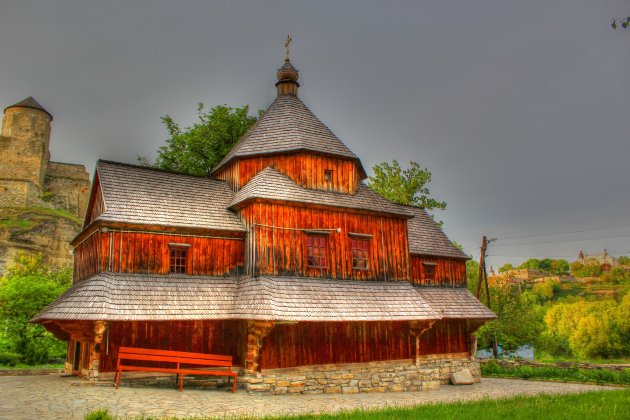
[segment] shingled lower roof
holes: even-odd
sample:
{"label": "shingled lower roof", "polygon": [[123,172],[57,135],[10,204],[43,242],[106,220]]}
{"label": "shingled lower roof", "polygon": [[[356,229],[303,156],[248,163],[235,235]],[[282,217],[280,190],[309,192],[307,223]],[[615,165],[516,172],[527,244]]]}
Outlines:
{"label": "shingled lower roof", "polygon": [[215,172],[234,158],[268,154],[284,153],[298,151],[309,151],[354,159],[361,165],[357,156],[344,144],[336,137],[334,133],[319,120],[297,96],[291,95],[284,95],[277,98],[259,119],[255,125],[250,128],[212,172]]}
{"label": "shingled lower roof", "polygon": [[359,184],[355,194],[333,192],[303,188],[290,179],[269,166],[257,174],[242,188],[235,194],[229,205],[232,208],[251,199],[261,199],[274,200],[347,208],[399,215],[410,217],[415,214],[408,208],[394,203],[384,198],[363,184]]}
{"label": "shingled lower roof", "polygon": [[417,254],[428,255],[461,259],[471,259],[465,253],[453,245],[453,244],[434,220],[424,209],[415,207],[405,206],[400,206],[412,213],[414,217],[408,220],[408,232],[409,250],[411,254]]}
{"label": "shingled lower roof", "polygon": [[380,321],[438,319],[442,317],[422,299],[418,299],[418,295],[413,287],[407,282],[345,281],[293,277],[259,277],[243,279],[240,284],[239,295],[235,303],[234,312],[236,316],[249,319],[300,321]]}
{"label": "shingled lower roof", "polygon": [[264,320],[313,321],[379,321],[441,319],[441,315],[424,300],[408,282],[341,281],[328,279],[296,278],[292,277],[220,278],[199,276],[134,274],[105,272],[93,276],[74,285],[53,303],[43,310],[32,322],[86,320],[126,321],[141,320],[259,319]]}
{"label": "shingled lower roof", "polygon": [[238,290],[238,280],[234,278],[222,278],[198,276],[172,275],[153,275],[103,272],[75,284],[54,302],[42,311],[32,322],[39,322],[47,320],[102,320],[121,321],[144,320],[184,320],[227,319],[232,318],[233,302]]}
{"label": "shingled lower roof", "polygon": [[225,182],[201,177],[177,174],[159,170],[114,162],[100,160],[97,164],[97,171],[103,194],[106,209],[96,220],[166,226],[199,228],[234,231],[245,231],[244,227],[237,215],[226,208],[235,195]]}
{"label": "shingled lower roof", "polygon": [[498,317],[494,313],[481,303],[465,288],[439,288],[427,287],[425,288],[416,288],[417,293],[443,318],[456,319],[493,319]]}

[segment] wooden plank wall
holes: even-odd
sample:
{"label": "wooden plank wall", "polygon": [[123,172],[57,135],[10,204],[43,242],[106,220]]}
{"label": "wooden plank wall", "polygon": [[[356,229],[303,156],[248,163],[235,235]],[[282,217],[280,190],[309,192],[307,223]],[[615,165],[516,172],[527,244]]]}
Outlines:
{"label": "wooden plank wall", "polygon": [[[328,277],[342,279],[373,280],[409,280],[409,272],[407,229],[406,220],[367,214],[349,213],[339,209],[319,209],[293,206],[289,204],[278,204],[254,202],[241,210],[241,215],[250,229],[247,246],[248,260],[247,273],[258,275],[295,275],[311,277]],[[333,229],[328,236],[328,269],[312,268],[307,267],[306,246],[306,234],[303,229]],[[349,232],[373,235],[370,241],[369,270],[356,270],[352,268],[351,239]],[[335,230],[341,228],[340,234]]]}
{"label": "wooden plank wall", "polygon": [[[216,174],[216,178],[225,181],[236,191],[249,182],[257,173],[270,166],[289,177],[300,186],[307,188],[349,193],[354,193],[361,179],[355,161],[312,154],[299,153],[290,155],[260,156],[255,158],[236,160]],[[332,181],[326,181],[324,177],[324,170],[332,170]]]}
{"label": "wooden plank wall", "polygon": [[227,320],[223,321],[156,321],[108,322],[108,330],[103,340],[103,348],[101,352],[100,372],[111,372],[115,369],[119,346],[125,346],[167,350],[184,351],[210,354],[233,355],[233,365],[241,366],[246,346],[246,321],[236,320]]}
{"label": "wooden plank wall", "polygon": [[99,261],[100,246],[102,242],[101,233],[97,232],[89,237],[74,249],[73,283],[89,277],[102,271],[100,268]]}
{"label": "wooden plank wall", "polygon": [[[446,258],[431,256],[424,256],[412,254],[410,257],[411,275],[411,283],[415,285],[450,287],[466,287],[466,266],[464,260]],[[435,263],[435,281],[428,284],[425,281],[425,267],[424,262]]]}
{"label": "wooden plank wall", "polygon": [[170,235],[138,232],[112,231],[105,233],[99,231],[83,242],[75,250],[75,282],[101,271],[168,274],[170,270],[170,252],[169,243],[191,244],[188,249],[187,274],[192,275],[225,276],[230,275],[241,275],[244,271],[244,243],[243,239],[197,237],[191,236]]}
{"label": "wooden plank wall", "polygon": [[[304,322],[292,325],[277,325],[263,341],[260,364],[262,369],[269,369],[322,364],[356,363],[388,360],[411,359],[415,357],[415,339],[409,336],[409,322],[328,322],[322,323]],[[466,321],[451,320],[436,322],[433,327],[421,337],[420,347],[420,355],[446,353],[461,353],[467,351]]]}

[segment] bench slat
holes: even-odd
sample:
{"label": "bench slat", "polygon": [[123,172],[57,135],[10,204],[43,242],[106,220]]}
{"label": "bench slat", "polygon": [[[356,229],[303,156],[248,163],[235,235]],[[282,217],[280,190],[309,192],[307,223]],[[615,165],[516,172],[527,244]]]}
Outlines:
{"label": "bench slat", "polygon": [[163,356],[184,357],[193,359],[194,358],[211,360],[232,361],[232,356],[228,355],[219,355],[199,353],[176,351],[169,350],[147,349],[127,347],[119,347],[119,354],[140,354],[147,355],[147,354]]}
{"label": "bench slat", "polygon": [[194,359],[183,357],[164,356],[135,354],[119,354],[119,360],[128,360],[147,361],[162,362],[175,363],[199,365],[204,365],[219,366],[232,367],[232,362],[203,359]]}

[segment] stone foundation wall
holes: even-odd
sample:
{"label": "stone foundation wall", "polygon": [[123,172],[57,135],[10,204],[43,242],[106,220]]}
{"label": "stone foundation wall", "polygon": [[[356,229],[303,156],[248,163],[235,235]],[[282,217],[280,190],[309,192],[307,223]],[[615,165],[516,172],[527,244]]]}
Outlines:
{"label": "stone foundation wall", "polygon": [[475,382],[479,382],[481,377],[479,363],[476,359],[454,358],[452,359],[422,359],[416,363],[412,360],[405,360],[336,365],[324,365],[285,369],[264,370],[256,375],[250,375],[240,378],[240,387],[244,387],[248,393],[259,394],[284,394],[288,393],[311,394],[335,393],[384,392],[421,391],[438,389],[440,385],[450,383],[450,374],[468,368],[473,375]]}

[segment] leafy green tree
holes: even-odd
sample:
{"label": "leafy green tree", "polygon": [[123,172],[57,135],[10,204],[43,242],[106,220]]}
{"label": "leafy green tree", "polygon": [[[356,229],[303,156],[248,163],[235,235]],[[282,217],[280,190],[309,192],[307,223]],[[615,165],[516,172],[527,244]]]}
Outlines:
{"label": "leafy green tree", "polygon": [[559,275],[566,275],[570,272],[570,267],[569,262],[563,259],[556,259],[558,260],[553,260],[551,261],[550,270],[551,271]]}
{"label": "leafy green tree", "polygon": [[507,263],[500,267],[499,267],[498,271],[499,273],[503,273],[517,268],[512,265],[513,264]]}
{"label": "leafy green tree", "polygon": [[176,172],[200,176],[204,176],[222,160],[229,151],[249,128],[257,121],[257,117],[249,116],[249,106],[234,108],[224,105],[216,106],[206,113],[204,105],[200,103],[197,108],[198,114],[198,121],[190,127],[182,128],[168,115],[162,117],[162,121],[165,125],[169,135],[165,145],[158,148],[158,154],[155,164],[151,164],[145,156],[138,159],[141,164],[152,166]]}
{"label": "leafy green tree", "polygon": [[577,277],[596,277],[600,276],[603,272],[603,268],[597,261],[593,260],[587,260],[585,264],[578,261],[571,263],[570,268],[572,274]]}
{"label": "leafy green tree", "polygon": [[538,283],[532,286],[531,292],[539,298],[541,302],[544,302],[552,299],[553,298],[557,283],[551,280],[547,280],[540,283]]}
{"label": "leafy green tree", "polygon": [[37,256],[20,255],[16,259],[15,263],[8,268],[8,272],[0,281],[0,323],[5,340],[5,350],[21,355],[23,363],[36,364],[48,362],[49,357],[63,355],[65,351],[63,343],[57,340],[40,325],[30,324],[29,320],[39,313],[42,309],[53,301],[70,286],[72,277],[70,269],[51,270],[43,264],[41,255]]}
{"label": "leafy green tree", "polygon": [[447,206],[446,202],[436,200],[430,196],[430,191],[427,185],[431,180],[432,176],[431,172],[426,168],[422,169],[417,162],[411,161],[409,168],[403,170],[397,161],[393,160],[391,164],[387,162],[383,162],[373,166],[374,176],[369,178],[368,186],[382,196],[390,200],[401,204],[423,208],[430,212],[435,209],[439,209],[444,210]]}
{"label": "leafy green tree", "polygon": [[532,258],[519,265],[520,270],[521,269],[542,269],[540,260],[533,258]]}
{"label": "leafy green tree", "polygon": [[618,263],[621,265],[630,265],[630,257],[626,256],[620,256],[618,259]]}
{"label": "leafy green tree", "polygon": [[627,340],[630,336],[630,325],[627,321],[630,317],[630,298],[625,297],[618,305],[614,300],[596,301],[587,301],[580,299],[571,303],[563,303],[552,306],[545,316],[545,322],[550,335],[557,340],[565,343],[572,354],[579,358],[602,357],[606,358],[627,355],[629,350]]}
{"label": "leafy green tree", "polygon": [[538,309],[538,298],[530,292],[520,292],[518,287],[514,285],[491,286],[490,295],[490,308],[499,318],[486,324],[477,331],[480,348],[491,348],[495,358],[498,357],[498,346],[501,345],[504,351],[509,352],[514,351],[520,346],[526,344],[537,345],[540,336],[544,329],[542,318],[543,314]]}

